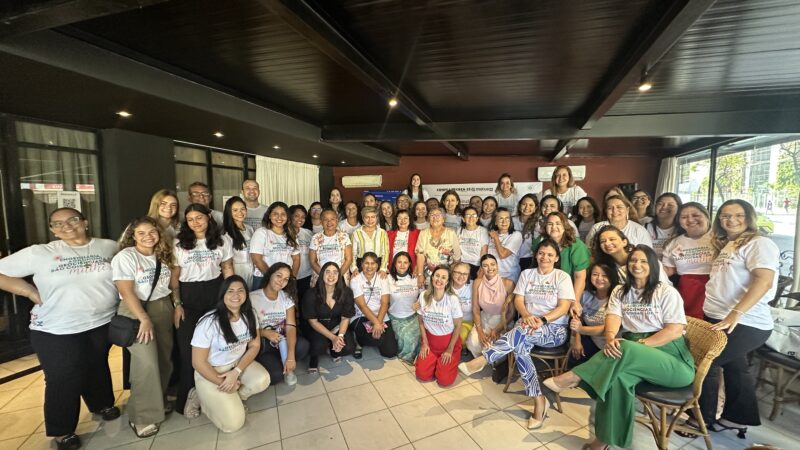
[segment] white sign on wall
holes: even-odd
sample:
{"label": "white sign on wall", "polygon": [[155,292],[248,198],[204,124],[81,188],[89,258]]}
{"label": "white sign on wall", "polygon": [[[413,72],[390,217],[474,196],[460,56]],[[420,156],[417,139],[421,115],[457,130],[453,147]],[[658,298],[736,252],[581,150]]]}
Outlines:
{"label": "white sign on wall", "polygon": [[57,197],[57,202],[58,208],[72,208],[80,212],[81,212],[81,208],[80,193],[76,191],[60,191],[56,193]]}
{"label": "white sign on wall", "polygon": [[[546,182],[550,182],[552,179],[552,175],[556,168],[556,166],[547,166],[545,167],[539,167],[537,170],[537,176],[539,181]],[[585,179],[586,169],[586,165],[581,165],[579,166],[569,166],[575,181],[579,181]]]}
{"label": "white sign on wall", "polygon": [[[489,196],[495,196],[496,183],[460,183],[458,184],[425,184],[424,189],[433,197],[440,199],[444,192],[451,189],[457,192],[461,200],[462,205],[467,205],[471,196],[479,196],[482,198]],[[529,193],[535,194],[538,199],[541,195],[543,184],[540,182],[519,182],[515,181],[514,185],[517,190],[518,198]]]}

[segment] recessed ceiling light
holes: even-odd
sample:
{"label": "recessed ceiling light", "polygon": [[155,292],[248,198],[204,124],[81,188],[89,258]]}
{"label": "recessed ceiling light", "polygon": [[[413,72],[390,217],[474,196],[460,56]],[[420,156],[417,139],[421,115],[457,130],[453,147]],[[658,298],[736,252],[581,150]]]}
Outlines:
{"label": "recessed ceiling light", "polygon": [[317,157],[318,159],[318,155],[317,154],[313,154],[312,157],[316,159]]}
{"label": "recessed ceiling light", "polygon": [[119,116],[123,118],[128,118],[132,116],[132,114],[126,111],[122,110],[115,113]]}
{"label": "recessed ceiling light", "polygon": [[393,108],[397,106],[398,102],[396,98],[391,98],[390,100],[389,98],[388,104],[390,108]]}
{"label": "recessed ceiling light", "polygon": [[273,148],[275,150],[279,150],[280,148],[280,146],[278,145],[273,145],[272,149]]}
{"label": "recessed ceiling light", "polygon": [[567,152],[564,156],[565,158],[569,158],[571,155],[568,153]]}
{"label": "recessed ceiling light", "polygon": [[218,131],[214,133],[213,132],[213,136],[220,138],[224,137],[224,134],[222,132]]}
{"label": "recessed ceiling light", "polygon": [[346,164],[346,161],[342,160],[341,163],[342,164]]}
{"label": "recessed ceiling light", "polygon": [[638,90],[641,92],[646,92],[650,90],[653,86],[651,82],[649,81],[645,81],[639,85]]}

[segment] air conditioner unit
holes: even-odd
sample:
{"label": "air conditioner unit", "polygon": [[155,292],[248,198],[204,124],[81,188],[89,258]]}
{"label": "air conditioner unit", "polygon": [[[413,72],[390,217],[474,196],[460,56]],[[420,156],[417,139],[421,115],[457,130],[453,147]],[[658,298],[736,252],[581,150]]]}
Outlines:
{"label": "air conditioner unit", "polygon": [[363,188],[382,187],[382,175],[361,175],[359,176],[342,176],[342,184],[344,188]]}
{"label": "air conditioner unit", "polygon": [[[552,178],[552,175],[556,168],[556,166],[547,166],[545,167],[539,167],[537,170],[537,175],[538,181],[543,182],[550,182]],[[578,166],[568,166],[572,172],[574,180],[577,181],[583,180],[585,178],[586,168],[585,164]]]}

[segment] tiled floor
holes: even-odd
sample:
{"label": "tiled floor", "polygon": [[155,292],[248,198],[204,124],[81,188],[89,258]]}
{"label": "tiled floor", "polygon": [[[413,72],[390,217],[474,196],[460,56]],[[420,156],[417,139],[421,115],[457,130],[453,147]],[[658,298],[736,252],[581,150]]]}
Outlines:
{"label": "tiled floor", "polygon": [[[590,415],[593,403],[582,390],[574,389],[563,395],[564,415],[551,408],[544,428],[530,433],[525,427],[532,405],[518,381],[513,386],[513,393],[506,394],[483,374],[467,378],[460,376],[454,385],[445,389],[434,384],[417,382],[411,368],[396,360],[385,360],[370,349],[365,349],[365,358],[357,362],[350,358],[335,366],[329,358],[321,360],[321,375],[309,375],[300,367],[297,386],[276,385],[248,401],[249,413],[245,427],[234,434],[221,433],[203,416],[192,421],[174,413],[163,425],[155,438],[139,440],[127,426],[127,416],[107,423],[99,422],[84,408],[78,430],[87,449],[117,448],[131,450],[164,449],[258,449],[278,450],[433,449],[437,450],[512,449],[576,450],[591,437]],[[49,438],[45,437],[42,412],[43,374],[38,372],[0,386],[0,450],[54,448]],[[713,433],[714,449],[742,449],[754,444],[770,444],[787,450],[799,448],[800,405],[788,405],[785,413],[773,422],[765,419],[763,426],[749,430],[746,440],[737,439],[733,432]],[[129,392],[121,390],[120,355],[118,350],[110,357],[118,405],[124,406]],[[632,449],[656,449],[652,437],[644,427],[637,425]],[[674,436],[670,448],[705,449],[702,439],[692,441]],[[769,405],[762,401],[761,412],[769,412]],[[770,393],[761,391],[762,399]]]}

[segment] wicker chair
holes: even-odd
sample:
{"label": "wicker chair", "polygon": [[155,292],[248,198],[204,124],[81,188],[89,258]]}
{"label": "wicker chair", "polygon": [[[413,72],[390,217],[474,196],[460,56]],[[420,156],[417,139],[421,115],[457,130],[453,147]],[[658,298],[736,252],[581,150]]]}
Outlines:
{"label": "wicker chair", "polygon": [[[666,450],[669,446],[669,435],[676,430],[702,435],[708,449],[712,450],[712,444],[699,407],[699,399],[704,381],[714,359],[720,354],[727,344],[727,336],[724,332],[711,330],[709,323],[692,317],[687,317],[688,324],[686,337],[690,351],[695,360],[696,372],[693,384],[684,388],[667,388],[644,382],[636,386],[636,397],[643,403],[645,415],[636,416],[636,421],[649,427],[659,449]],[[696,429],[679,423],[681,413],[691,409],[699,425],[700,432]]]}

